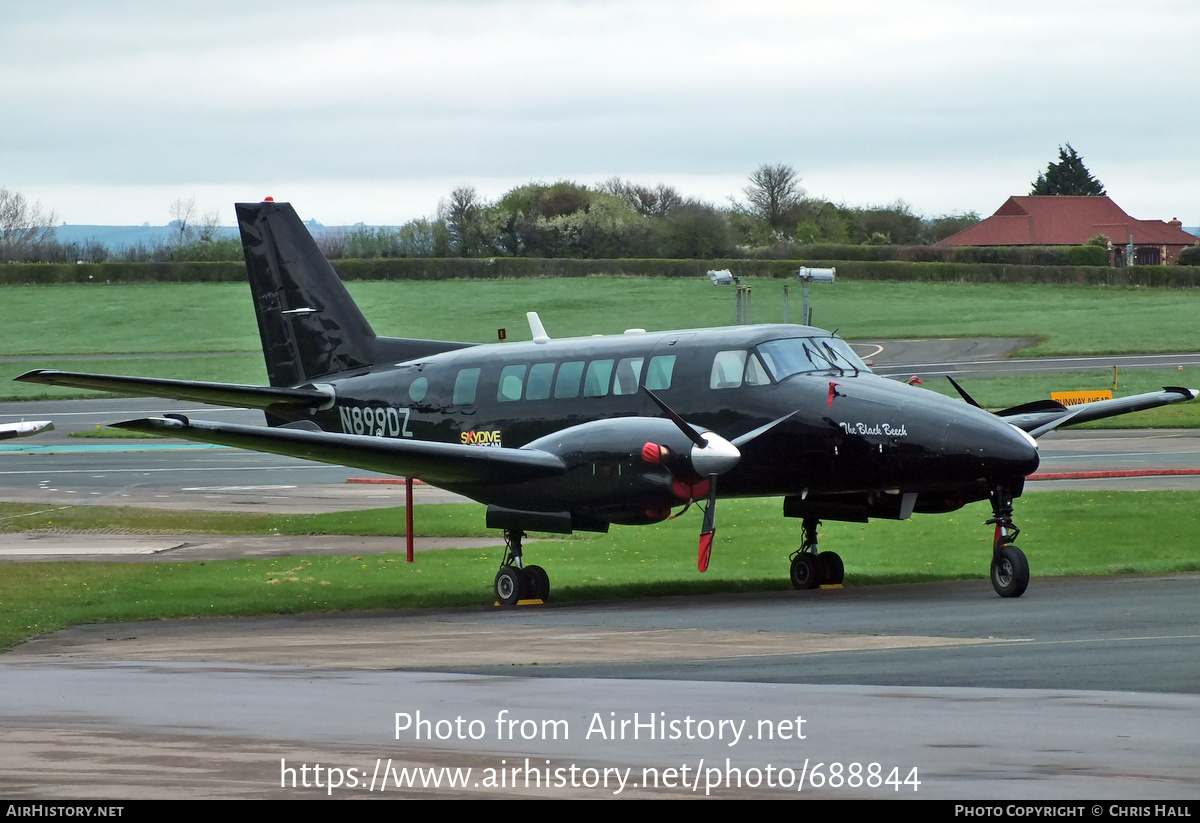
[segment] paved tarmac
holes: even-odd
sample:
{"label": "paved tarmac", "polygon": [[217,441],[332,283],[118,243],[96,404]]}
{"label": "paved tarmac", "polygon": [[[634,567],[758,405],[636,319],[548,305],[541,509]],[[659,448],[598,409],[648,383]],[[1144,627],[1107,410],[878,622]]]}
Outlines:
{"label": "paved tarmac", "polygon": [[[79,627],[24,644],[0,663],[0,781],[10,796],[51,798],[372,796],[439,797],[787,797],[841,797],[1023,800],[1200,798],[1200,619],[1195,608],[1200,575],[1042,581],[1016,602],[997,599],[984,582],[638,601],[600,605],[163,622]],[[443,770],[423,773],[443,785],[396,789],[404,768],[473,770],[455,789]],[[342,783],[331,790],[313,768],[319,763]]]}
{"label": "paved tarmac", "polygon": [[1053,357],[1015,357],[1009,356],[1038,343],[1035,338],[989,338],[967,339],[948,338],[939,340],[919,339],[903,339],[876,341],[854,341],[852,347],[879,375],[904,378],[914,374],[923,380],[942,379],[947,375],[962,379],[1065,372],[1110,371],[1115,366],[1125,369],[1190,369],[1200,365],[1200,352],[1190,352],[1138,355],[1063,356]]}

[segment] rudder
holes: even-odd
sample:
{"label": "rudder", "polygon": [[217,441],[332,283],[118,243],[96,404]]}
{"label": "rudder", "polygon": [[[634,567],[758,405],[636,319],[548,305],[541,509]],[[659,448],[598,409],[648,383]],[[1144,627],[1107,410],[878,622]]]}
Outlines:
{"label": "rudder", "polygon": [[249,280],[270,384],[277,387],[297,385],[324,376],[366,367],[372,364],[376,335],[290,204],[269,202],[235,204]]}

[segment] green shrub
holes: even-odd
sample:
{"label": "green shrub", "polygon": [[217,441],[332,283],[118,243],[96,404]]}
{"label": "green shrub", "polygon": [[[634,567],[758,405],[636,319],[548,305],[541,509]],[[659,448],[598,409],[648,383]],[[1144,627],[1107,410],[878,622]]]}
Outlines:
{"label": "green shrub", "polygon": [[1174,263],[1180,266],[1200,266],[1200,245],[1195,245],[1183,249]]}

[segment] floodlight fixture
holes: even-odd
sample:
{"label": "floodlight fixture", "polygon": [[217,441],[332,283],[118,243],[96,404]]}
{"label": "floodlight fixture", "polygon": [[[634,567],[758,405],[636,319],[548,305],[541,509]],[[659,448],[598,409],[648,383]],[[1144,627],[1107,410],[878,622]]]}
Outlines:
{"label": "floodlight fixture", "polygon": [[835,280],[836,268],[816,268],[802,267],[797,270],[796,276],[798,280],[804,283],[812,282],[831,283]]}

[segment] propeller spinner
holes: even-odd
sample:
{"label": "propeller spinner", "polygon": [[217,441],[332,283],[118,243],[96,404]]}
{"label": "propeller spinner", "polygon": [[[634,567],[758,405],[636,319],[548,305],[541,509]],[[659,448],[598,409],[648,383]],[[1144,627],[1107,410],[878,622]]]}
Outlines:
{"label": "propeller spinner", "polygon": [[[668,448],[658,444],[648,443],[643,447],[642,455],[646,462],[665,465],[675,476],[675,470],[682,470],[702,482],[687,484],[689,494],[703,493],[702,487],[703,481],[707,480],[707,497],[698,550],[698,570],[704,572],[708,568],[715,531],[715,510],[717,491],[717,478],[734,467],[742,456],[737,446],[714,432],[700,432],[685,421],[650,390],[643,389],[660,408],[693,443],[689,453],[684,461],[678,461]],[[686,466],[678,464],[684,462]]]}

